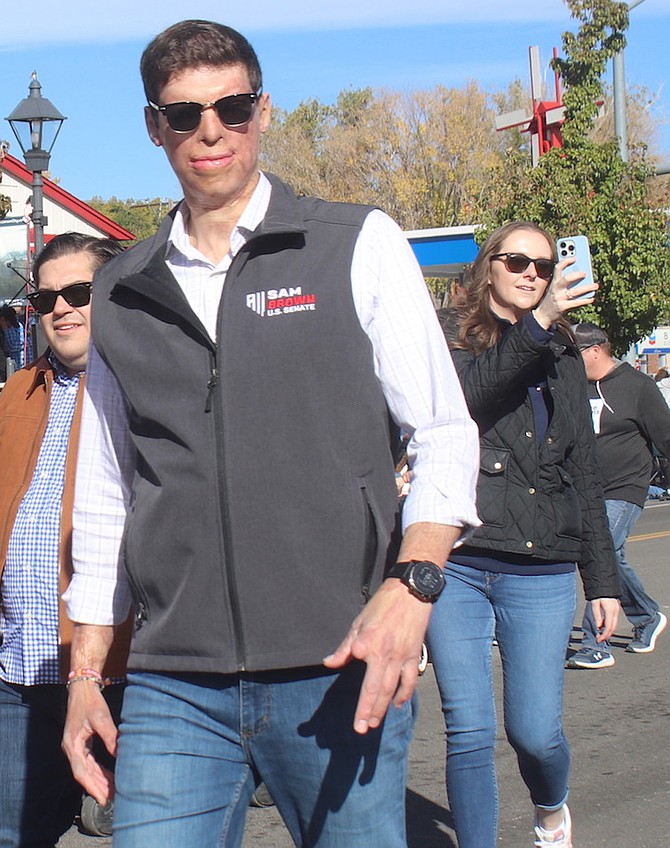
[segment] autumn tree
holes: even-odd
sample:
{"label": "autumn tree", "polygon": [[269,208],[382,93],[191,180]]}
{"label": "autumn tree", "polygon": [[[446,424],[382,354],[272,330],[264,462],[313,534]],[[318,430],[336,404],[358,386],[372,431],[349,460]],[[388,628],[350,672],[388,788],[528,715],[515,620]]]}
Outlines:
{"label": "autumn tree", "polygon": [[342,91],[332,108],[311,100],[290,113],[279,112],[263,142],[262,165],[283,177],[300,193],[317,194],[328,199],[377,204],[408,229],[456,225],[476,221],[487,194],[487,186],[492,173],[510,143],[518,143],[518,138],[494,132],[495,101],[473,81],[460,90],[438,85],[429,90],[403,93],[366,89]]}
{"label": "autumn tree", "polygon": [[517,181],[500,181],[492,211],[487,217],[489,226],[520,218],[538,222],[559,236],[586,234],[590,240],[595,275],[601,286],[594,305],[571,314],[578,320],[594,320],[606,327],[615,347],[620,353],[654,328],[667,305],[670,270],[665,213],[651,208],[647,186],[653,170],[643,151],[626,164],[620,157],[616,139],[601,142],[590,139],[597,117],[597,101],[603,97],[602,78],[608,60],[624,47],[628,18],[627,4],[608,0],[565,0],[572,14],[580,23],[579,32],[563,34],[564,57],[554,61],[566,87],[564,98],[566,110],[563,132],[564,147],[544,154],[536,168],[527,167]]}

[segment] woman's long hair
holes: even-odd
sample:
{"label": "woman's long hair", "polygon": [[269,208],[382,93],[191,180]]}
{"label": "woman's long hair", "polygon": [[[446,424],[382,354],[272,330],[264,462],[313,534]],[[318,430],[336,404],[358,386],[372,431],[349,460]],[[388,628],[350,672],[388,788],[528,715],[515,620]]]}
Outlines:
{"label": "woman's long hair", "polygon": [[[502,333],[502,325],[491,310],[489,281],[491,257],[500,252],[504,241],[513,233],[519,231],[528,231],[542,235],[546,240],[552,252],[553,258],[557,258],[553,239],[544,229],[533,223],[525,221],[514,221],[500,227],[490,234],[481,247],[477,256],[470,269],[465,286],[455,297],[451,306],[452,312],[458,325],[457,331],[450,340],[450,346],[459,349],[466,349],[478,354],[496,345]],[[568,322],[562,318],[556,322],[571,336]]]}

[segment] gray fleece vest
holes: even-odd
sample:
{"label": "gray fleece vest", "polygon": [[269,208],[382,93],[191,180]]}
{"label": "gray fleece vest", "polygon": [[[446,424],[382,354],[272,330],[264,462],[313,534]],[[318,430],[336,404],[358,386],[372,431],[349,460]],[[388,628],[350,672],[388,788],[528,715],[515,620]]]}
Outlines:
{"label": "gray fleece vest", "polygon": [[269,213],[228,271],[218,315],[218,344],[212,343],[163,261],[168,221],[157,236],[104,267],[96,281],[93,332],[98,350],[116,376],[129,402],[131,434],[138,456],[123,553],[137,608],[137,623],[129,662],[131,669],[218,672],[304,667],[319,664],[339,643],[395,555],[397,509],[387,407],[373,368],[373,349],[354,312],[350,278],[352,254],[367,208],[295,197],[283,183],[272,177],[273,189]]}

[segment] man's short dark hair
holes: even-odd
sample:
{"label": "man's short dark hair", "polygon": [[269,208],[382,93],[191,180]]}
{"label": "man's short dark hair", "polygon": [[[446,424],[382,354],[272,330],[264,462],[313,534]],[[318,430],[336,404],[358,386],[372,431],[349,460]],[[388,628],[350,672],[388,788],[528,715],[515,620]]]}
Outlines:
{"label": "man's short dark hair", "polygon": [[123,251],[123,246],[115,239],[98,237],[76,232],[68,232],[56,236],[47,243],[35,260],[32,267],[33,277],[36,287],[39,288],[39,273],[42,266],[45,262],[74,254],[85,253],[90,256],[93,270],[97,269],[109,260]]}
{"label": "man's short dark hair", "polygon": [[186,70],[202,67],[222,67],[240,64],[247,69],[251,87],[255,93],[262,88],[262,75],[260,65],[254,49],[244,36],[232,28],[214,22],[199,20],[186,20],[173,25],[155,37],[148,45],[142,54],[140,70],[147,100],[159,104],[159,92],[168,82],[172,76]]}
{"label": "man's short dark hair", "polygon": [[590,322],[584,322],[571,326],[579,349],[586,349],[596,345],[609,348],[609,341],[607,333],[601,328],[595,324]]}

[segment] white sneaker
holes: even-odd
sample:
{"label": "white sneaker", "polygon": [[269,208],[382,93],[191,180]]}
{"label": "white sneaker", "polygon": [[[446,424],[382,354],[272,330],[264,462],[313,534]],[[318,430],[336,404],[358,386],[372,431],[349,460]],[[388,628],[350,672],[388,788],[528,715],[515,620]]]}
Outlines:
{"label": "white sneaker", "polygon": [[556,829],[549,831],[539,826],[536,818],[536,823],[534,828],[535,838],[533,845],[537,848],[545,848],[545,846],[551,846],[554,848],[572,848],[571,833],[571,819],[568,807],[564,804],[563,809],[564,819],[563,824]]}
{"label": "white sneaker", "polygon": [[419,673],[419,676],[423,675],[427,668],[429,657],[427,647],[425,643],[422,643],[421,652],[418,669]]}

